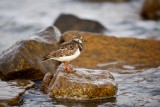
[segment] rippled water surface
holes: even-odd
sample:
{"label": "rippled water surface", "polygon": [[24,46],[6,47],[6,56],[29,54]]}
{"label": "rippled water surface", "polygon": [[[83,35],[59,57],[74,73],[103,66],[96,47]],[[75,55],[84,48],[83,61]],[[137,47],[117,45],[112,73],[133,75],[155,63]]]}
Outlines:
{"label": "rippled water surface", "polygon": [[144,38],[148,38],[153,37],[159,39],[160,29],[160,21],[156,22],[157,21],[146,21],[142,20],[139,14],[144,0],[131,0],[131,2],[116,3],[106,2],[86,2],[78,0],[40,0],[42,1],[36,0],[1,0],[0,3],[0,21],[1,19],[0,26],[0,52],[10,46],[18,40],[23,39],[36,32],[52,24],[55,20],[61,13],[65,13],[72,14],[79,16],[81,18],[91,19],[96,20],[102,23],[108,30],[106,33],[108,35],[113,35],[119,37],[129,37]]}

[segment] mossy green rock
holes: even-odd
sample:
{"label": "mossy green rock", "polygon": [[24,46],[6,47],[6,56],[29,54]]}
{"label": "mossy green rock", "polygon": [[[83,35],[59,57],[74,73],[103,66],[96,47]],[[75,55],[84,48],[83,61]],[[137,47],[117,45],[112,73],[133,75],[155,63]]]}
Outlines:
{"label": "mossy green rock", "polygon": [[[49,93],[50,96],[57,99],[61,99],[80,100],[86,100],[99,99],[111,97],[115,96],[118,88],[116,83],[113,77],[108,71],[104,70],[95,70],[79,68],[75,68],[71,73],[67,73],[63,65],[62,64],[58,67],[57,72],[53,77],[52,80],[48,83],[45,82],[51,79],[46,78],[43,80],[42,87],[44,86],[44,83],[49,85],[48,86],[47,88],[49,90],[44,92]],[[48,76],[46,73],[46,76],[50,77],[52,76]]]}

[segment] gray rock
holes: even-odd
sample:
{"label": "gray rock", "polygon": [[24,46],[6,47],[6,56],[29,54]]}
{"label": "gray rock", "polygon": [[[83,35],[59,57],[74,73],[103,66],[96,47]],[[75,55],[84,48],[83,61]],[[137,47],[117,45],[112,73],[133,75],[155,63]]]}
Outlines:
{"label": "gray rock", "polygon": [[54,25],[58,27],[63,34],[65,32],[71,30],[83,31],[94,32],[99,33],[104,31],[102,30],[106,30],[106,29],[103,25],[98,22],[93,20],[81,19],[73,15],[69,14],[61,14],[57,19],[54,24]]}
{"label": "gray rock", "polygon": [[16,43],[11,47],[3,52],[0,56],[0,75],[1,79],[6,79],[4,80],[21,78],[24,79],[42,79],[45,73],[49,71],[54,71],[55,67],[55,62],[51,61],[42,62],[42,57],[49,53],[52,49],[54,49],[57,43],[57,39],[58,41],[60,37],[60,32],[57,28],[50,26],[44,30],[31,36],[30,37],[28,40],[23,40]]}

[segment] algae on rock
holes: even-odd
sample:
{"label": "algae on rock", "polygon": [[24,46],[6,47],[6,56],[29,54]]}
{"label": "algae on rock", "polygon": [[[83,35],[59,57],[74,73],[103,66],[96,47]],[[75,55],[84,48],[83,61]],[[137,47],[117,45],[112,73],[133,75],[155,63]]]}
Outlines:
{"label": "algae on rock", "polygon": [[[89,100],[106,98],[115,96],[117,92],[118,87],[113,77],[108,71],[104,70],[97,70],[78,68],[73,68],[75,69],[71,72],[73,73],[67,73],[63,64],[62,64],[58,67],[57,72],[58,73],[54,75],[50,73],[48,73],[43,81],[41,90],[45,91],[47,94],[48,92],[50,96],[57,99],[62,99],[81,100]],[[45,87],[45,90],[44,89],[44,84],[50,84]],[[51,81],[50,77],[52,77],[53,77]],[[50,78],[45,78],[48,77]]]}

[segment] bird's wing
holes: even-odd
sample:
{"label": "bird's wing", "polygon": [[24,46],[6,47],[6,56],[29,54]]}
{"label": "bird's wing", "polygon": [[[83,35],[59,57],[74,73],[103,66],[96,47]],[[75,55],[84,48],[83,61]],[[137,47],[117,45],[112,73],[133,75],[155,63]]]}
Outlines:
{"label": "bird's wing", "polygon": [[59,47],[59,49],[52,51],[48,56],[49,58],[60,57],[72,55],[75,53],[78,48],[78,45],[77,44],[69,43],[64,43],[66,44],[61,44]]}
{"label": "bird's wing", "polygon": [[77,48],[77,44],[72,42],[65,42],[61,44],[58,46],[58,49],[62,49],[75,50],[73,49]]}

